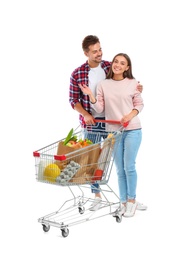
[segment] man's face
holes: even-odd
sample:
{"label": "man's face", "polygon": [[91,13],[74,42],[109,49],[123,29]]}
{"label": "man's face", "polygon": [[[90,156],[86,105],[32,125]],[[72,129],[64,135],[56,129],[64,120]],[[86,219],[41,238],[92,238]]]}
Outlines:
{"label": "man's face", "polygon": [[91,45],[89,46],[89,50],[88,52],[84,52],[84,53],[88,58],[88,62],[90,66],[90,67],[94,67],[98,66],[102,59],[102,53],[103,55],[102,50],[100,44],[101,43],[97,43],[93,45]]}

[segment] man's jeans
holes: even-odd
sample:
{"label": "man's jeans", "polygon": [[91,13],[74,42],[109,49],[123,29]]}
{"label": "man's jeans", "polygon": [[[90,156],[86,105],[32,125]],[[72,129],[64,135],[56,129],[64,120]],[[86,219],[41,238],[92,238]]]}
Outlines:
{"label": "man's jeans", "polygon": [[[86,139],[87,138],[93,142],[94,143],[102,142],[101,141],[102,139],[106,137],[105,128],[105,123],[97,122],[92,128],[90,131],[91,132],[93,132],[93,134],[89,133],[87,133]],[[99,185],[98,183],[94,183],[91,185],[91,189],[92,193],[96,193],[96,194],[100,192]],[[101,120],[105,120],[105,118],[96,118],[94,119]],[[94,133],[97,132],[97,134]]]}

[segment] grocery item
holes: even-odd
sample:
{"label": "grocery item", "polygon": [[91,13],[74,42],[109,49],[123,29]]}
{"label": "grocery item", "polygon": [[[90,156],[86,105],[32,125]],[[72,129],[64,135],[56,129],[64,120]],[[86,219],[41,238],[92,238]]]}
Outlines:
{"label": "grocery item", "polygon": [[62,170],[60,175],[58,177],[57,175],[56,182],[64,184],[68,182],[69,180],[73,178],[73,177],[76,173],[80,167],[81,166],[77,163],[73,161],[69,161],[71,162]]}
{"label": "grocery item", "polygon": [[44,170],[44,180],[51,181],[49,182],[54,182],[56,181],[56,177],[60,175],[61,171],[57,164],[52,163],[52,164],[47,165]]}
{"label": "grocery item", "polygon": [[91,144],[93,144],[93,142],[91,140],[87,139],[87,138],[83,140],[84,139],[79,139],[79,141],[76,135],[74,135],[74,131],[73,128],[72,128],[65,139],[63,143],[63,145],[76,148],[82,148],[87,146]]}

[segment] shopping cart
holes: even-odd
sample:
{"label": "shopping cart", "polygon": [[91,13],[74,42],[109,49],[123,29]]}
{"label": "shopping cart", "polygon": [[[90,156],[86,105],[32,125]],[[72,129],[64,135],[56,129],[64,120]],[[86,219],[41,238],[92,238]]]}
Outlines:
{"label": "shopping cart", "polygon": [[[42,224],[44,232],[48,232],[51,226],[60,228],[63,237],[67,237],[69,233],[69,227],[78,224],[104,216],[111,215],[115,218],[118,223],[122,222],[121,205],[119,197],[108,184],[116,152],[116,148],[121,139],[122,134],[127,124],[122,126],[119,121],[107,120],[96,120],[96,122],[104,126],[104,129],[100,131],[99,129],[92,125],[79,130],[79,126],[73,133],[73,137],[79,140],[91,140],[93,143],[81,148],[64,145],[65,141],[68,142],[67,137],[32,153],[35,158],[36,181],[40,182],[63,187],[68,187],[71,193],[71,199],[65,201],[61,207],[56,211],[49,214],[38,219],[38,222]],[[103,198],[101,202],[100,207],[97,211],[91,211],[91,204],[95,200],[85,195],[86,191],[95,183],[99,184],[101,194]],[[78,196],[76,193],[78,190]]]}

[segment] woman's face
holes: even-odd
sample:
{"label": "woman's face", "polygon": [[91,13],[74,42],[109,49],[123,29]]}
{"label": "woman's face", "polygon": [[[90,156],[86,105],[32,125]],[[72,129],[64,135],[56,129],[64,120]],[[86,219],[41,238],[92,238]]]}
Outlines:
{"label": "woman's face", "polygon": [[112,70],[115,75],[123,75],[124,71],[127,71],[129,68],[128,63],[125,57],[123,56],[117,56],[114,60],[112,64]]}

